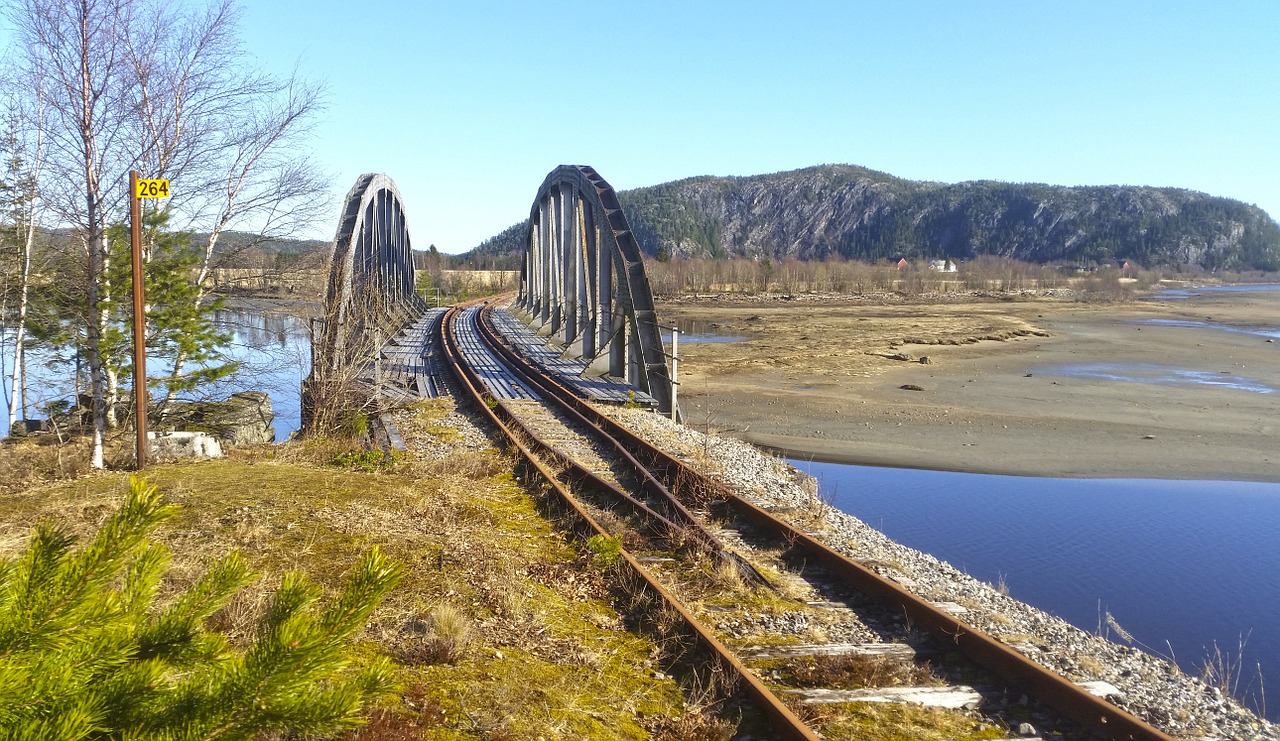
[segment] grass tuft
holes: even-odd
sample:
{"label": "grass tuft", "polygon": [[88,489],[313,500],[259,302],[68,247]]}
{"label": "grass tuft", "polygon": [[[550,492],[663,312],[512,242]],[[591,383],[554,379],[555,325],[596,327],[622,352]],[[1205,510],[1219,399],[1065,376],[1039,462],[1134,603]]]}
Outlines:
{"label": "grass tuft", "polygon": [[425,620],[415,621],[410,629],[423,634],[420,641],[407,643],[398,653],[397,659],[407,664],[456,664],[465,654],[472,641],[473,631],[471,620],[461,610],[449,603],[441,603],[432,610]]}

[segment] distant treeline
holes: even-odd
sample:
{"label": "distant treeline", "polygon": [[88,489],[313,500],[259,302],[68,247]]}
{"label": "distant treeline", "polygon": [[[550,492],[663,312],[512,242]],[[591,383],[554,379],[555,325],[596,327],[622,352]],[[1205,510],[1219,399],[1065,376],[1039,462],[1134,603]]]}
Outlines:
{"label": "distant treeline", "polygon": [[[1093,266],[1128,260],[1151,267],[1189,266],[1207,270],[1280,270],[1280,226],[1261,209],[1234,200],[1181,189],[1123,186],[1070,187],[985,181],[951,184],[909,181],[856,166],[831,165],[749,177],[697,177],[618,194],[642,250],[660,260],[676,257],[719,259],[737,257],[818,260],[835,257],[873,262],[890,258],[971,260],[984,254],[1042,264]],[[478,261],[499,259],[522,250],[527,222],[522,222],[489,239],[461,259]]]}

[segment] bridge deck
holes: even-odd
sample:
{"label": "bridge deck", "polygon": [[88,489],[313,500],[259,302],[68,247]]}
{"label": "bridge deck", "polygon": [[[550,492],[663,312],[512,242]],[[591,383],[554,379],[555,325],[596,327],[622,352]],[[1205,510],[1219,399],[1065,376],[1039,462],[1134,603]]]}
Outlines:
{"label": "bridge deck", "polygon": [[556,380],[571,389],[578,395],[589,400],[616,403],[632,402],[651,407],[657,406],[657,401],[649,394],[639,390],[625,382],[605,376],[586,376],[588,361],[561,357],[563,350],[549,344],[546,338],[538,336],[527,326],[504,308],[495,307],[492,314],[495,326],[507,340],[514,344],[521,353],[532,360]]}
{"label": "bridge deck", "polygon": [[444,375],[447,371],[441,358],[439,349],[433,339],[436,334],[445,309],[430,309],[415,322],[407,326],[381,350],[384,376],[401,379],[406,387],[416,389],[416,396],[434,398],[448,393],[444,385]]}
{"label": "bridge deck", "polygon": [[474,307],[463,310],[454,328],[459,350],[494,398],[507,399],[540,400],[536,393],[524,387],[511,371],[485,346],[477,328],[477,323],[480,307]]}
{"label": "bridge deck", "polygon": [[[381,349],[381,372],[383,380],[383,392],[398,396],[435,398],[449,393],[446,381],[448,370],[435,340],[445,309],[432,309],[404,328]],[[586,375],[587,361],[561,357],[562,350],[551,345],[504,309],[494,307],[494,322],[500,332],[526,356],[530,358],[548,374],[580,396],[595,401],[622,403],[632,402],[647,406],[656,406],[657,402],[652,396],[616,379]],[[503,399],[538,399],[533,392],[525,388],[481,342],[476,325],[479,308],[465,310],[459,318],[456,330],[461,349],[493,396]]]}

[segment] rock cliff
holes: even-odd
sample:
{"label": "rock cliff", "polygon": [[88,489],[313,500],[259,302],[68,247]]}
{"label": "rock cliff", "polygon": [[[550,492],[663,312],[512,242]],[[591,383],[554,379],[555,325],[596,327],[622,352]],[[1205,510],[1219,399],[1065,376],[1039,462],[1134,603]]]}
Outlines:
{"label": "rock cliff", "polygon": [[[1184,189],[1135,186],[1074,187],[982,181],[948,184],[905,180],[857,166],[827,165],[788,172],[746,177],[697,177],[620,193],[620,199],[642,247],[649,255],[697,257],[754,257],[820,259],[835,255],[863,261],[902,257],[964,260],[980,255],[998,255],[1037,263],[1084,264],[1126,260],[1149,266],[1195,266],[1206,269],[1280,270],[1280,226],[1259,207]],[[477,248],[479,255],[518,251],[525,232],[518,224]]]}

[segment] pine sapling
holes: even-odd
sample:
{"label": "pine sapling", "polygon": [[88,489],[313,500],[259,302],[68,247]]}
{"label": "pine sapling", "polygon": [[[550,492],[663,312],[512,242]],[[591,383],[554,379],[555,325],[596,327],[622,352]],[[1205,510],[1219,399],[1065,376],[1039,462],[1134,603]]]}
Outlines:
{"label": "pine sapling", "polygon": [[350,640],[403,573],[375,547],[363,556],[339,595],[322,605],[322,589],[300,574],[285,574],[247,650],[235,651],[223,635],[205,629],[206,620],[255,578],[239,553],[228,553],[191,587],[164,605],[157,604],[160,584],[170,559],[167,548],[148,539],[153,530],[177,512],[156,490],[135,477],[126,500],[88,544],[79,549],[64,529],[49,523],[38,524],[25,551],[16,559],[0,561],[0,738],[31,739],[250,739],[265,731],[298,734],[329,734],[359,725],[367,702],[390,687],[390,667],[384,658],[358,666],[346,649]]}

